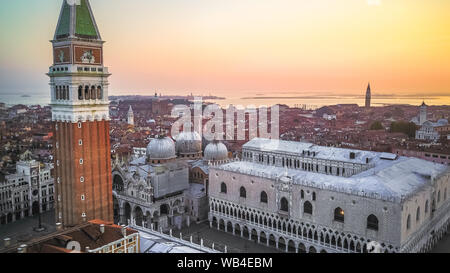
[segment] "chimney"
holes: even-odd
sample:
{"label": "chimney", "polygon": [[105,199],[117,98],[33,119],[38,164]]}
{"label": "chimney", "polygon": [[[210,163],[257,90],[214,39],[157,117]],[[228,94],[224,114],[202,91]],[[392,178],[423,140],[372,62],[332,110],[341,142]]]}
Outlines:
{"label": "chimney", "polygon": [[105,226],[106,225],[102,224],[100,226],[100,231],[103,235],[105,232]]}
{"label": "chimney", "polygon": [[22,250],[23,251],[19,253],[27,253],[27,245],[26,244],[22,244],[20,247]]}
{"label": "chimney", "polygon": [[62,223],[56,223],[56,230],[58,231],[62,231],[63,230]]}
{"label": "chimney", "polygon": [[90,247],[88,246],[86,246],[85,251],[85,253],[89,253],[90,251]]}
{"label": "chimney", "polygon": [[120,226],[122,227],[121,231],[123,236],[126,237],[126,226],[124,225]]}
{"label": "chimney", "polygon": [[9,238],[5,238],[4,241],[4,245],[5,247],[9,247],[11,243],[11,239]]}

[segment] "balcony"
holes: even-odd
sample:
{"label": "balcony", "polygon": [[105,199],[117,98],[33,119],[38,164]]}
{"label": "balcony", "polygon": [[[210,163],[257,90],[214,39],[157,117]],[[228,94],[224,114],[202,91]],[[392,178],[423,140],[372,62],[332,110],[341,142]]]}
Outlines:
{"label": "balcony", "polygon": [[48,74],[53,76],[57,75],[61,75],[77,73],[88,74],[109,74],[108,71],[108,67],[98,66],[75,65],[70,64],[66,65],[59,65],[53,66],[49,68],[49,72]]}

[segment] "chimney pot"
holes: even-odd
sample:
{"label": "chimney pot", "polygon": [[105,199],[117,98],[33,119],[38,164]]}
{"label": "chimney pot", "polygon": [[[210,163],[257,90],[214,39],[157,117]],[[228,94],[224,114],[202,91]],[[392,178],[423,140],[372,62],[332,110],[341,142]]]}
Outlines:
{"label": "chimney pot", "polygon": [[100,226],[100,231],[103,235],[105,232],[105,226],[106,225],[102,224]]}
{"label": "chimney pot", "polygon": [[122,225],[122,230],[121,228],[122,234],[125,238],[126,236],[126,226],[124,225]]}
{"label": "chimney pot", "polygon": [[19,247],[23,250],[22,251],[21,253],[27,253],[27,245],[25,244],[23,244]]}
{"label": "chimney pot", "polygon": [[5,247],[9,247],[11,243],[11,239],[9,238],[5,238],[4,241],[4,245]]}
{"label": "chimney pot", "polygon": [[57,231],[61,231],[62,229],[62,223],[56,223],[56,227]]}
{"label": "chimney pot", "polygon": [[85,248],[85,252],[88,253],[90,252],[90,247],[88,246]]}

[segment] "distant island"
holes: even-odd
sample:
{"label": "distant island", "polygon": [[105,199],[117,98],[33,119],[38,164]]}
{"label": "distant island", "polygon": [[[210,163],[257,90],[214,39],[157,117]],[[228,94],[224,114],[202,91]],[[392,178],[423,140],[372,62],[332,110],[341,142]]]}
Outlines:
{"label": "distant island", "polygon": [[204,100],[224,100],[227,98],[215,96],[208,95],[210,96],[202,96],[200,95],[196,96],[192,95],[186,96],[175,95],[171,96],[155,96],[135,95],[121,95],[119,96],[109,96],[110,100],[125,99],[167,99],[171,100],[178,99],[193,100],[197,97],[199,97],[203,99]]}

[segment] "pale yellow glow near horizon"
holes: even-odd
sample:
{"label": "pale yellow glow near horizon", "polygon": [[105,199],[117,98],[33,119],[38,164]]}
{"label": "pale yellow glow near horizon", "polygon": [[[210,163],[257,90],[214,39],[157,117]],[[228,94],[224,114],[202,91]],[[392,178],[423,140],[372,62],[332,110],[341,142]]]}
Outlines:
{"label": "pale yellow glow near horizon", "polygon": [[[450,0],[319,0],[174,0],[160,1],[136,0],[122,1],[90,0],[102,35],[107,42],[105,46],[105,60],[113,75],[110,80],[112,93],[120,94],[162,92],[167,94],[212,93],[244,96],[248,92],[300,93],[304,92],[342,94],[360,94],[370,80],[377,94],[430,95],[450,95]],[[40,39],[36,46],[43,55],[37,57],[28,48],[18,58],[31,57],[30,63],[49,65],[51,61],[49,40],[53,34],[58,14],[53,14],[52,18],[47,18],[51,29],[44,38],[32,33],[33,41]],[[20,67],[22,62],[18,63],[0,49],[0,55],[13,65]]]}

